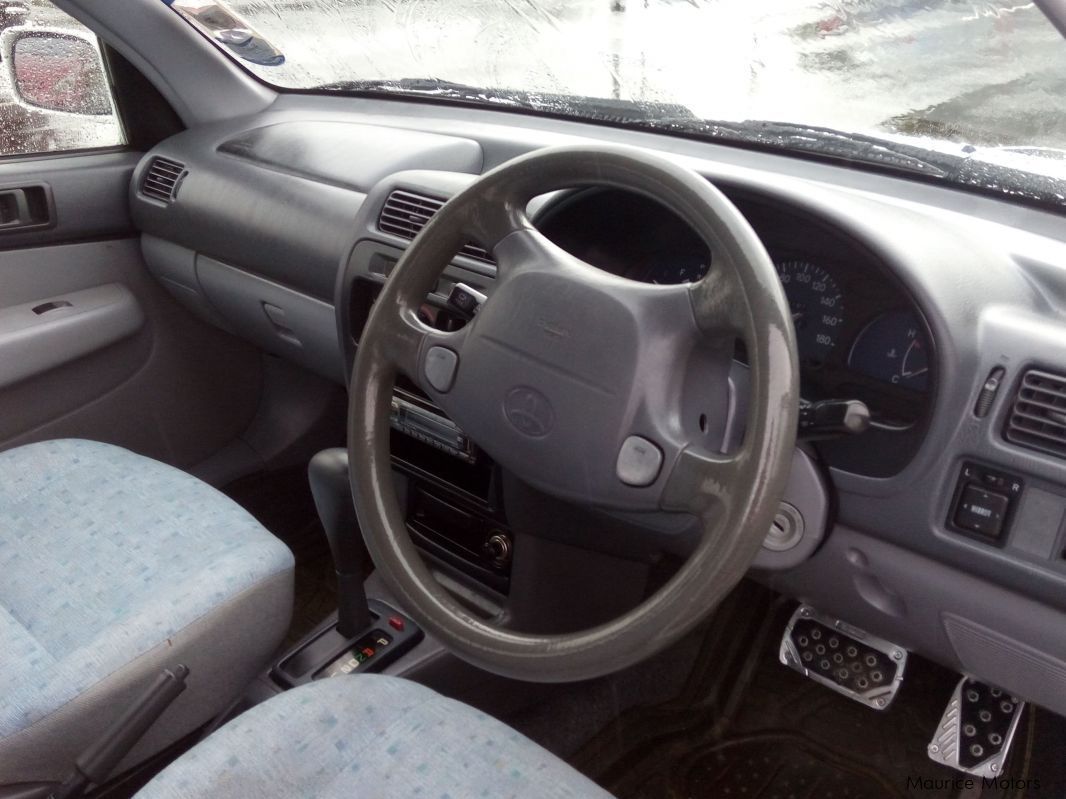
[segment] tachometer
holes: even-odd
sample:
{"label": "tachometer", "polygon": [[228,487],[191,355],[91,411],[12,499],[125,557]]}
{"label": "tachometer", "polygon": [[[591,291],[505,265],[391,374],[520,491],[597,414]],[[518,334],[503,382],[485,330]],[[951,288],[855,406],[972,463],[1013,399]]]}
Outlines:
{"label": "tachometer", "polygon": [[795,260],[777,263],[777,269],[788,299],[796,331],[798,351],[802,362],[823,362],[837,344],[839,332],[844,322],[844,306],[842,294],[836,280],[823,268],[806,261]]}
{"label": "tachometer", "polygon": [[881,315],[873,321],[860,333],[853,346],[848,361],[849,368],[873,378],[918,391],[926,391],[928,386],[929,360],[928,345],[920,323],[913,313],[905,310],[898,310]]}

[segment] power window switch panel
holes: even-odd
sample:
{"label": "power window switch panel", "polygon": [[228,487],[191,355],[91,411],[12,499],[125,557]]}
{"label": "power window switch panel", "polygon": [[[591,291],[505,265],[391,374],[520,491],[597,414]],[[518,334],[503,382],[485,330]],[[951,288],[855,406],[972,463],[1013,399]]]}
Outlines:
{"label": "power window switch panel", "polygon": [[965,487],[959,501],[954,520],[958,527],[992,538],[998,538],[1003,529],[1009,506],[1009,497],[971,484]]}

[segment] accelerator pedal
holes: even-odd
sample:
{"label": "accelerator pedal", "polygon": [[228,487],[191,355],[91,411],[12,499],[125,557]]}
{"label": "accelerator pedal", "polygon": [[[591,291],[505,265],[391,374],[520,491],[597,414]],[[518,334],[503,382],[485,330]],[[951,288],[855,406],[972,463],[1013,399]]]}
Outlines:
{"label": "accelerator pedal", "polygon": [[973,775],[985,778],[1000,777],[1025,704],[1002,690],[965,676],[954,691],[928,749],[929,757],[934,761]]}
{"label": "accelerator pedal", "polygon": [[885,710],[894,698],[903,680],[907,657],[905,649],[838,620],[819,613],[811,606],[801,605],[792,616],[782,639],[779,656],[781,662],[813,680],[876,710]]}

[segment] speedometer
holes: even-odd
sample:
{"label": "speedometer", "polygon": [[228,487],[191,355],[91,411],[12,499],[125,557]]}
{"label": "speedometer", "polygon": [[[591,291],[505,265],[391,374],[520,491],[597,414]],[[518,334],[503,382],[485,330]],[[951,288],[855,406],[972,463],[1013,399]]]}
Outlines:
{"label": "speedometer", "polygon": [[797,345],[801,361],[808,362],[822,362],[837,345],[839,332],[844,322],[843,298],[838,284],[824,268],[806,261],[795,260],[778,263],[777,269],[789,303],[797,338]]}

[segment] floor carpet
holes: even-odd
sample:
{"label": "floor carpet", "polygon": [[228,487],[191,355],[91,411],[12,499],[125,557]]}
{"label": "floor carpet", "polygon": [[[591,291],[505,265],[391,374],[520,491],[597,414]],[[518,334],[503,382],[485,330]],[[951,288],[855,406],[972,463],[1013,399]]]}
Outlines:
{"label": "floor carpet", "polygon": [[253,515],[268,529],[288,545],[295,557],[295,581],[293,618],[283,646],[288,647],[303,637],[337,607],[335,574],[327,541],[317,515],[304,468],[300,467],[270,472],[262,472],[234,482],[225,488],[225,492]]}

